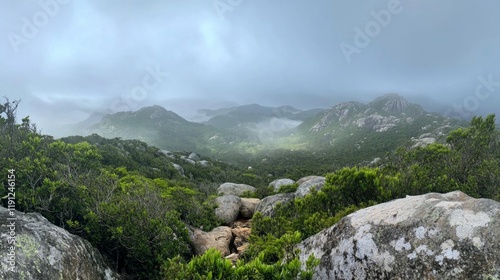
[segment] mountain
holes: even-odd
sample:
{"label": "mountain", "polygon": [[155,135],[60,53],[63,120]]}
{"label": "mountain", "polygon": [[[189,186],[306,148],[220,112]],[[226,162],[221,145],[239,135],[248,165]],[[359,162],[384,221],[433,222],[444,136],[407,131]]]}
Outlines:
{"label": "mountain", "polygon": [[87,129],[86,134],[96,133],[109,138],[139,139],[163,149],[175,151],[193,151],[210,156],[255,167],[265,163],[293,167],[292,161],[320,163],[330,167],[338,165],[365,163],[384,156],[389,152],[402,145],[420,146],[436,142],[444,142],[447,132],[467,123],[426,112],[420,105],[411,103],[398,94],[388,94],[375,99],[371,103],[350,102],[340,103],[327,110],[311,110],[303,111],[289,106],[275,107],[267,107],[256,104],[213,110],[200,110],[211,119],[204,123],[190,122],[178,115],[159,106],[146,107],[134,112],[122,112],[104,116],[101,121]]}
{"label": "mountain", "polygon": [[95,133],[108,138],[120,137],[126,139],[137,139],[165,149],[177,151],[198,151],[207,153],[212,148],[218,145],[223,145],[233,141],[243,141],[245,137],[207,125],[188,121],[175,113],[157,105],[155,106],[145,107],[135,112],[121,112],[104,116],[101,121],[93,125],[86,130],[84,134],[88,135]]}
{"label": "mountain", "polygon": [[398,94],[386,94],[367,104],[356,102],[347,102],[338,104],[321,114],[302,123],[298,129],[301,133],[296,136],[293,143],[301,144],[307,142],[310,147],[322,147],[356,157],[383,156],[385,152],[390,151],[399,146],[409,142],[416,146],[437,142],[443,142],[446,134],[461,125],[467,124],[457,120],[444,117],[434,113],[428,113],[420,105],[411,103]]}

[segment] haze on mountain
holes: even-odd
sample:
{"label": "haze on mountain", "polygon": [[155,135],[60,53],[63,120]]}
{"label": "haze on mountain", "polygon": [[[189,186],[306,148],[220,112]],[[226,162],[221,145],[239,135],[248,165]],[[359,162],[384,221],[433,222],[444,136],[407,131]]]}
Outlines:
{"label": "haze on mountain", "polygon": [[[251,104],[275,107],[287,105],[303,110],[314,108],[329,108],[340,102],[354,101],[367,102],[386,93],[395,92],[431,111],[447,112],[456,104],[467,105],[469,110],[461,115],[468,117],[474,114],[498,113],[500,70],[500,31],[499,2],[490,0],[478,2],[464,1],[371,1],[363,4],[340,1],[316,1],[312,4],[305,1],[193,1],[102,1],[92,0],[72,1],[4,1],[0,14],[0,47],[2,95],[24,100],[18,115],[30,115],[44,133],[59,135],[61,125],[82,121],[95,112],[106,113],[126,110],[133,111],[145,106],[160,105],[192,120],[200,109],[214,109]],[[149,89],[137,92],[146,79]],[[482,85],[479,96],[474,91]]]}

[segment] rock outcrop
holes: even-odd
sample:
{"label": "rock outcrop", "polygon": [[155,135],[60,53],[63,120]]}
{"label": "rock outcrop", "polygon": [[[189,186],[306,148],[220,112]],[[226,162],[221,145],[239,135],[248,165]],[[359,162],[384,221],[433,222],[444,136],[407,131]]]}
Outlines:
{"label": "rock outcrop", "polygon": [[223,195],[225,196],[217,197],[215,201],[218,206],[215,210],[215,215],[225,223],[228,224],[235,221],[239,214],[242,203],[240,198],[236,196],[232,195]]}
{"label": "rock outcrop", "polygon": [[[25,214],[14,210],[11,217],[9,209],[0,206],[0,250],[2,254],[0,258],[2,269],[0,269],[0,279],[27,279],[34,280],[57,279],[120,279],[118,275],[110,269],[97,249],[93,248],[89,242],[54,225],[38,213],[31,213]],[[14,267],[14,272],[9,271],[10,267]],[[8,220],[14,217],[18,220]],[[15,244],[13,240],[11,237],[15,237]]]}
{"label": "rock outcrop", "polygon": [[492,200],[484,199],[475,199],[457,191],[445,194],[434,193],[418,196],[406,197],[360,210],[344,218],[337,224],[303,241],[297,248],[301,250],[300,259],[304,262],[311,253],[321,260],[314,274],[314,279],[499,279],[500,273],[500,203]]}
{"label": "rock outcrop", "polygon": [[220,251],[223,256],[227,256],[231,253],[230,250],[230,244],[232,243],[233,237],[232,232],[230,227],[223,226],[215,228],[209,232],[205,232],[199,229],[188,226],[188,231],[189,237],[195,249],[196,254],[200,255],[205,253],[209,248],[214,248]]}
{"label": "rock outcrop", "polygon": [[255,211],[257,212],[261,212],[264,216],[268,216],[273,217],[275,208],[278,203],[284,204],[292,201],[295,197],[294,193],[288,193],[286,194],[278,194],[266,197],[260,201]]}
{"label": "rock outcrop", "polygon": [[325,181],[325,177],[315,176],[310,179],[306,180],[301,184],[300,184],[295,193],[295,197],[301,198],[305,196],[310,193],[312,189],[314,189],[319,190],[324,187]]}
{"label": "rock outcrop", "polygon": [[229,195],[240,196],[247,192],[255,192],[256,188],[252,186],[244,184],[228,183],[222,183],[217,190],[219,194],[225,195]]}

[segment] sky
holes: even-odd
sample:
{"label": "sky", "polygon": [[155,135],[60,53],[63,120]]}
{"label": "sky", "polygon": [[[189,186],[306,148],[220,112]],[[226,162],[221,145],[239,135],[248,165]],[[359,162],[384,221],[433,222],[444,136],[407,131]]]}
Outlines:
{"label": "sky", "polygon": [[198,109],[258,103],[269,106],[291,105],[301,109],[332,107],[339,102],[352,100],[366,102],[386,93],[397,93],[429,110],[449,115],[469,117],[474,114],[500,113],[500,50],[500,2],[492,0],[475,1],[455,0],[377,0],[371,1],[239,0],[181,1],[159,0],[60,0],[16,1],[0,0],[0,95],[22,100],[18,110],[18,118],[29,115],[43,133],[56,134],[60,126],[85,120],[94,111],[109,112],[136,110],[144,106],[159,104],[190,119]]}

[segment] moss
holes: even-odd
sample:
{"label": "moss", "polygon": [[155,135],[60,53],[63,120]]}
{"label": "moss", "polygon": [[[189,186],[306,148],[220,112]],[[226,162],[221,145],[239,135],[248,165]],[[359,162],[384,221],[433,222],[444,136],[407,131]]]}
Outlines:
{"label": "moss", "polygon": [[[37,272],[41,273],[39,253],[39,250],[41,246],[34,238],[28,235],[21,234],[16,237],[16,246],[21,253],[25,256],[27,265],[31,261]],[[20,279],[25,279],[22,275]]]}

